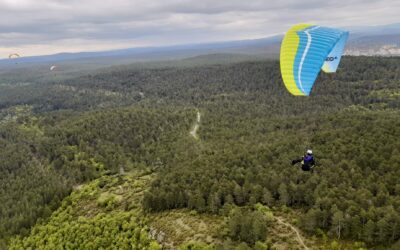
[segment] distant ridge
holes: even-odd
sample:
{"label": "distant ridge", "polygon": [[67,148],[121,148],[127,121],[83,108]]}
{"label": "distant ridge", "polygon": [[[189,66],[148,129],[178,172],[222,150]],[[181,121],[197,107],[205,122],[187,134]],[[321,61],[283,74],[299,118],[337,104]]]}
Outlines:
{"label": "distant ridge", "polygon": [[[279,54],[279,47],[283,34],[275,36],[257,39],[209,43],[201,44],[193,44],[157,47],[143,47],[94,52],[61,53],[50,55],[23,57],[11,60],[7,59],[0,60],[0,66],[14,66],[17,64],[44,63],[42,64],[67,61],[84,60],[90,61],[97,60],[125,61],[127,60],[142,61],[161,60],[180,59],[202,55],[220,53],[255,55],[267,57],[277,57]],[[344,29],[349,30],[351,34],[346,53],[350,55],[400,55],[400,23],[387,25],[360,27],[349,27]]]}

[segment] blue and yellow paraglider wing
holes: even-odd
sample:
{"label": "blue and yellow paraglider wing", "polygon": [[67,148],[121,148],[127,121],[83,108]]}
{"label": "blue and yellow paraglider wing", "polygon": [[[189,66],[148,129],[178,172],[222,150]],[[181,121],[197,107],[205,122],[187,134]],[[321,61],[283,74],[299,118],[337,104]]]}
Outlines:
{"label": "blue and yellow paraglider wing", "polygon": [[337,42],[335,46],[326,58],[324,63],[322,69],[325,73],[331,73],[336,72],[337,69],[340,62],[343,51],[348,38],[348,32],[345,32],[341,37],[339,41]]}
{"label": "blue and yellow paraglider wing", "polygon": [[[335,72],[337,68],[347,39],[348,33],[341,30],[318,26],[307,24],[301,24],[293,27],[288,31],[283,40],[281,48],[280,61],[282,77],[285,85],[289,92],[296,95],[308,96],[321,69],[327,72]],[[336,59],[330,60],[329,56],[332,56]]]}

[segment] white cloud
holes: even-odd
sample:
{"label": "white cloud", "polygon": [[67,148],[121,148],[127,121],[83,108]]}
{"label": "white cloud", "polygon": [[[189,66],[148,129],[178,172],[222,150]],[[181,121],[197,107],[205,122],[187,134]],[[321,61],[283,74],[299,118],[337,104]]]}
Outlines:
{"label": "white cloud", "polygon": [[68,51],[98,50],[122,47],[192,43],[263,37],[283,32],[294,23],[305,22],[317,23],[323,25],[338,26],[377,25],[398,22],[398,12],[400,8],[400,1],[396,0],[367,1],[363,0],[343,0],[331,1],[309,0],[284,0],[276,1],[254,0],[250,1],[234,0],[146,0],[101,0],[0,0],[0,57],[4,57],[11,50],[27,55],[32,55]]}

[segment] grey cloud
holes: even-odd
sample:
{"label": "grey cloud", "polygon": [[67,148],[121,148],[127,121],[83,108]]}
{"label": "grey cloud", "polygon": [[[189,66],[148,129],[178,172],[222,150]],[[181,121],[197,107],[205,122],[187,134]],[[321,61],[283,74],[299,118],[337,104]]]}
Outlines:
{"label": "grey cloud", "polygon": [[[96,43],[119,41],[142,41],[141,44],[160,45],[167,43],[181,43],[253,38],[266,36],[284,32],[291,25],[301,22],[312,22],[324,25],[341,26],[385,24],[396,21],[397,12],[400,8],[400,2],[396,0],[341,0],[333,1],[305,0],[301,1],[295,0],[266,1],[260,0],[245,1],[241,0],[201,0],[150,0],[144,1],[130,0],[0,0],[0,47],[13,47],[46,44],[50,43],[54,45],[59,41],[70,39],[90,41],[96,48]],[[64,47],[59,47],[62,52]]]}

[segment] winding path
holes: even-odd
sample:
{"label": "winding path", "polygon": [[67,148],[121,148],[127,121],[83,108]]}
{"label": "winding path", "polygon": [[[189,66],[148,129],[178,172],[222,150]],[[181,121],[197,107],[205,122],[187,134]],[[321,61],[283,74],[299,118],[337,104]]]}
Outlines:
{"label": "winding path", "polygon": [[289,228],[296,233],[297,237],[297,239],[300,244],[304,249],[309,250],[309,249],[305,244],[303,239],[298,230],[292,225],[288,223],[283,221],[282,218],[278,217],[275,217],[278,222],[279,223]]}
{"label": "winding path", "polygon": [[199,111],[197,109],[197,118],[196,123],[195,123],[193,128],[190,132],[190,134],[193,138],[198,139],[199,139],[197,133],[198,128],[199,130],[199,126],[201,119],[201,115]]}

